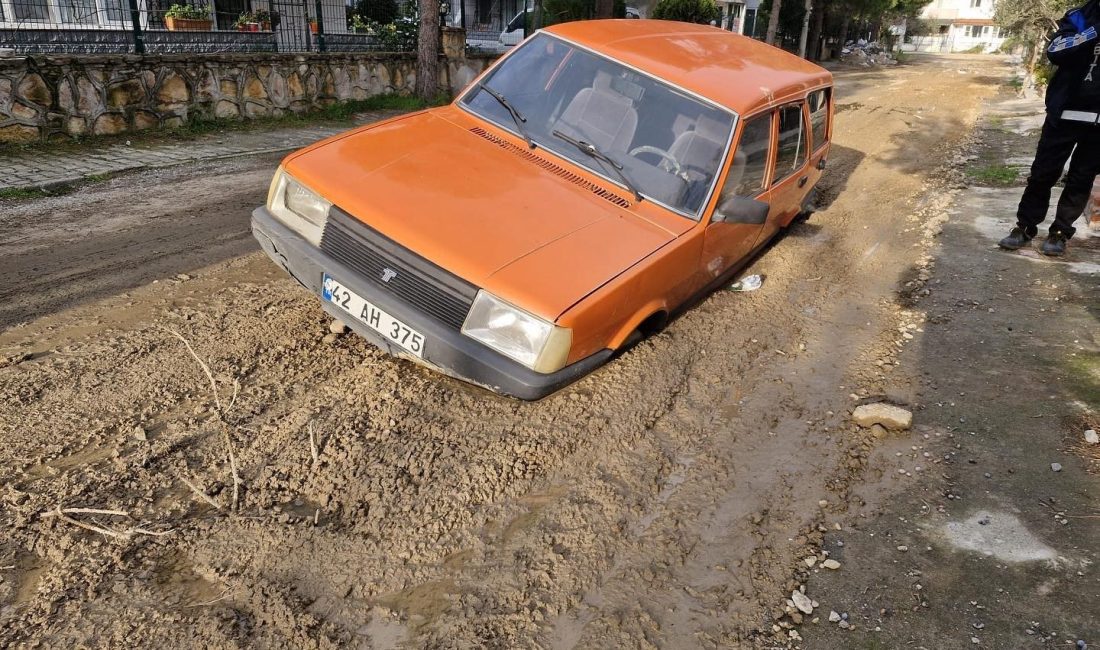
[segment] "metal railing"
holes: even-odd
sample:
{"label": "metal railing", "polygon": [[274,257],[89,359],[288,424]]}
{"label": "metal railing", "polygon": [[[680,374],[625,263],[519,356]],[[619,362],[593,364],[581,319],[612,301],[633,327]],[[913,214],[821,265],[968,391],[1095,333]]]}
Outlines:
{"label": "metal railing", "polygon": [[214,0],[213,4],[193,0],[0,0],[0,49],[12,49],[17,54],[144,54],[250,52],[342,52],[415,50],[415,18],[397,18],[392,25],[380,25],[356,19],[342,0]]}

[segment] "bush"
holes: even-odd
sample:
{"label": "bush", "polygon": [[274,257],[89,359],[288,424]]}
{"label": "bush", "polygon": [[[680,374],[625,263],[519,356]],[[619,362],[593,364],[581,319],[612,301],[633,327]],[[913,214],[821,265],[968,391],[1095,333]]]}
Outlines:
{"label": "bush", "polygon": [[656,19],[669,20],[693,23],[709,24],[720,19],[721,12],[714,0],[659,0],[651,16]]}
{"label": "bush", "polygon": [[372,22],[384,24],[393,22],[399,15],[399,8],[396,0],[359,0],[355,5],[354,13],[362,18],[366,24]]}

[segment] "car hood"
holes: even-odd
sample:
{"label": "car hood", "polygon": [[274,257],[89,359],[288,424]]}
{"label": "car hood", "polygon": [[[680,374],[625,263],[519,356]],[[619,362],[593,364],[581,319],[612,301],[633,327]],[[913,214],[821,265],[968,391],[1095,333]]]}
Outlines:
{"label": "car hood", "polygon": [[464,279],[545,318],[556,319],[571,306],[680,234],[667,224],[652,221],[597,194],[571,166],[546,152],[529,152],[487,132],[490,127],[453,108],[415,114],[345,134],[292,155],[284,162],[285,170],[347,212],[398,243]]}

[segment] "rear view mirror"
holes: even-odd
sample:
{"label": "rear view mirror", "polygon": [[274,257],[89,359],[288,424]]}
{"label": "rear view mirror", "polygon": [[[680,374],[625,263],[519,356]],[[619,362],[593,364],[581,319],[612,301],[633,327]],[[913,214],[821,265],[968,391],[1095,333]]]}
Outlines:
{"label": "rear view mirror", "polygon": [[754,199],[737,196],[729,196],[721,200],[712,219],[712,223],[722,223],[756,225],[762,225],[766,223],[770,208],[769,204]]}

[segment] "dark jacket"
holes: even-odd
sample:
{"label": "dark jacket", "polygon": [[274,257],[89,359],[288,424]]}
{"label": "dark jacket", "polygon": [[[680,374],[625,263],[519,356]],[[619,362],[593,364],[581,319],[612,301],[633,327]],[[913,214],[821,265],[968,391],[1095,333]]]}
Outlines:
{"label": "dark jacket", "polygon": [[[1100,42],[1100,0],[1092,0],[1080,8],[1068,12],[1058,24],[1059,28],[1052,40],[1047,52],[1047,57],[1057,68],[1051,79],[1047,91],[1046,102],[1048,113],[1059,115],[1074,98],[1095,56],[1094,49]],[[1094,109],[1100,113],[1100,105]]]}

